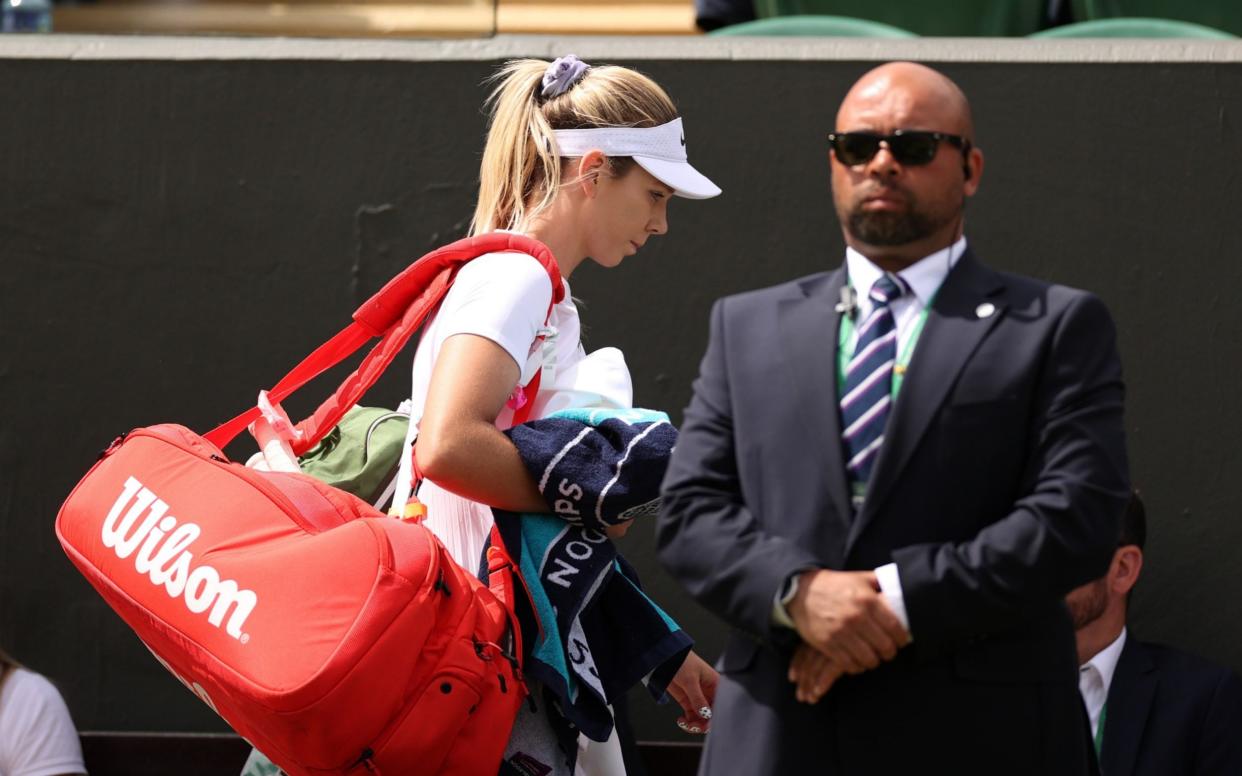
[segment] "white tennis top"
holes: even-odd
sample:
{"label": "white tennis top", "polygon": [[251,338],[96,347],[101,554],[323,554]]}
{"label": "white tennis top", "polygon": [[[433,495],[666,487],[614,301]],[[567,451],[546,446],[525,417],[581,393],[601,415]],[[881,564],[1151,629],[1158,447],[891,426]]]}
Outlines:
{"label": "white tennis top", "polygon": [[[544,372],[531,416],[533,420],[570,407],[631,408],[633,397],[631,378],[620,349],[606,347],[587,354],[580,343],[581,329],[578,312],[566,281],[564,299],[552,309],[543,348],[535,342],[542,330],[552,293],[546,272],[536,259],[523,253],[488,253],[466,264],[421,336],[414,360],[410,402],[411,426],[405,443],[413,445],[436,358],[445,340],[457,334],[475,334],[498,343],[521,368],[521,385],[527,384],[543,364]],[[437,535],[458,563],[472,572],[477,570],[485,540],[493,524],[490,510],[425,481],[417,495],[429,507],[425,525]],[[410,496],[411,476],[409,456],[402,458],[393,505],[402,509]],[[514,411],[506,406],[496,421],[498,429],[511,427]]]}

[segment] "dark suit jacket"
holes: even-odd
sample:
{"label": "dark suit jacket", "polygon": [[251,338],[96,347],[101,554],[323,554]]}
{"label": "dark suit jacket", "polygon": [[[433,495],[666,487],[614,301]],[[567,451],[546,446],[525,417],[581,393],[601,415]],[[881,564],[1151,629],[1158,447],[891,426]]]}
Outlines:
{"label": "dark suit jacket", "polygon": [[[695,597],[736,629],[720,662],[723,678],[703,764],[704,773],[737,774],[843,773],[1074,774],[1088,767],[1072,630],[1061,599],[1068,590],[1104,573],[1115,544],[1118,521],[1129,491],[1122,418],[1123,389],[1113,325],[1103,304],[1088,293],[988,270],[967,252],[938,292],[897,399],[861,514],[851,515],[843,461],[835,376],[838,313],[833,310],[846,275],[843,269],[720,300],[712,311],[710,340],[665,482],[664,506],[657,530],[660,559]],[[862,676],[844,678],[814,707],[797,703],[785,675],[795,635],[770,623],[774,598],[788,575],[803,568],[868,569],[896,561],[914,640],[895,660]]]}
{"label": "dark suit jacket", "polygon": [[1235,776],[1242,773],[1242,681],[1234,672],[1186,652],[1162,645],[1139,642],[1130,635],[1126,640],[1109,689],[1101,754],[1102,776]]}

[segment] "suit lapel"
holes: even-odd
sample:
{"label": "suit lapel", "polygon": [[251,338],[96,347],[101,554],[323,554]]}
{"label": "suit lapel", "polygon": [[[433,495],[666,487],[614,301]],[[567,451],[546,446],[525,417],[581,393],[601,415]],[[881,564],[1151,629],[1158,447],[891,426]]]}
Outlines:
{"label": "suit lapel", "polygon": [[1141,740],[1159,682],[1159,672],[1142,644],[1129,635],[1122,650],[1107,697],[1104,731],[1100,760],[1102,774],[1133,774],[1138,756],[1138,744]]}
{"label": "suit lapel", "polygon": [[[883,445],[871,477],[862,511],[851,527],[846,554],[896,485],[900,475],[971,355],[1005,312],[1001,292],[1004,287],[1001,276],[981,265],[968,249],[944,281],[934,300],[885,431]],[[984,303],[991,304],[990,310],[981,307]]]}
{"label": "suit lapel", "polygon": [[812,438],[823,439],[823,444],[808,445],[802,454],[822,457],[817,468],[822,472],[831,501],[844,525],[851,513],[844,464],[837,406],[836,370],[840,315],[835,309],[846,274],[842,267],[831,274],[812,279],[801,287],[801,293],[784,300],[779,312],[783,353],[782,358],[792,377],[792,389],[802,416],[812,432]]}

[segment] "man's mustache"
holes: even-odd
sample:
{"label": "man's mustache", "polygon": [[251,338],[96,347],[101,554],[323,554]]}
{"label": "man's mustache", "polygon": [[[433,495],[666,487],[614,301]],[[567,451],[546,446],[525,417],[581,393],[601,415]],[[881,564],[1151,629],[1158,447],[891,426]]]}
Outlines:
{"label": "man's mustache", "polygon": [[912,200],[910,194],[905,188],[898,185],[873,185],[866,187],[859,191],[858,197],[858,201],[865,202],[870,200],[884,198],[899,199],[908,202]]}

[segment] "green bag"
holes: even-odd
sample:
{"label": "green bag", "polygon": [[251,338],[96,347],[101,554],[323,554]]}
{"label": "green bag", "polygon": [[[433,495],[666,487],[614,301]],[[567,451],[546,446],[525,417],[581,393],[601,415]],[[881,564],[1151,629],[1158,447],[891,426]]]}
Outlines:
{"label": "green bag", "polygon": [[381,508],[391,499],[410,421],[408,414],[381,408],[353,406],[337,425],[313,448],[298,459],[303,472]]}

